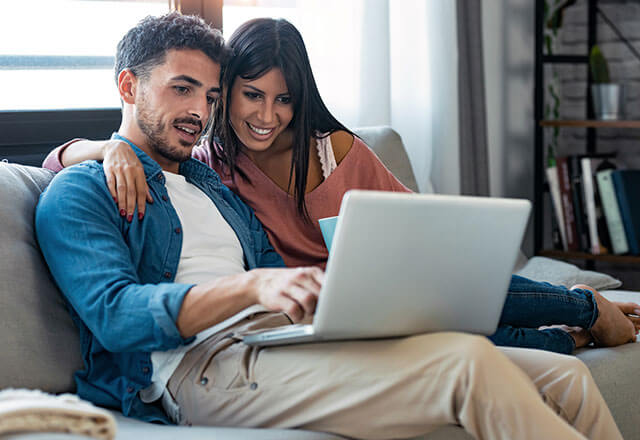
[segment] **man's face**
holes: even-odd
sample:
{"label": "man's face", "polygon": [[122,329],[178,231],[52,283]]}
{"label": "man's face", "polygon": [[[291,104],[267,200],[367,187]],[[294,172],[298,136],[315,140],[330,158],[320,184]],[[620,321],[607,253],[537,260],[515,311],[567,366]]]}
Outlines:
{"label": "man's face", "polygon": [[149,77],[140,79],[138,91],[135,98],[135,117],[140,130],[146,138],[147,153],[161,165],[185,161],[190,157],[192,149],[198,139],[210,116],[213,102],[218,98],[220,91],[219,83],[220,66],[199,50],[171,50],[167,52],[165,62],[151,70]]}

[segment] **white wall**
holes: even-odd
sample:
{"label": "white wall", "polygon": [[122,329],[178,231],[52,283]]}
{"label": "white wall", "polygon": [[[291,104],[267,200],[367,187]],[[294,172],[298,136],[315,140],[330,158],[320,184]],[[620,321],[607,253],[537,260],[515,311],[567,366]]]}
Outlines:
{"label": "white wall", "polygon": [[[482,0],[483,37],[485,64],[485,81],[487,105],[488,142],[490,166],[490,190],[492,196],[515,197],[533,199],[534,102],[533,98],[534,76],[534,29],[535,9],[533,0]],[[531,226],[523,246],[526,253],[531,254],[533,247]]]}

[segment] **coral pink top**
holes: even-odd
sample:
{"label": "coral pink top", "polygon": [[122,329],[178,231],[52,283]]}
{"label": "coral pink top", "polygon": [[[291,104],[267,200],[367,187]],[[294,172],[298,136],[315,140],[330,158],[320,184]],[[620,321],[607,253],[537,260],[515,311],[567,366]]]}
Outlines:
{"label": "coral pink top", "polygon": [[[245,180],[237,173],[233,182],[225,165],[211,156],[208,148],[198,146],[194,148],[192,156],[212,167],[220,176],[224,184],[237,194],[254,210],[257,217],[262,223],[272,245],[289,267],[316,265],[324,268],[328,257],[328,252],[323,240],[317,219],[337,216],[344,193],[351,189],[362,189],[405,192],[411,191],[399,182],[370,149],[358,138],[354,136],[354,142],[349,152],[321,184],[304,196],[311,222],[305,222],[298,213],[294,198],[278,186],[267,176],[243,153],[238,153],[237,166],[250,180]],[[60,159],[63,149],[72,141],[50,152],[42,166],[57,171],[63,168]],[[214,144],[214,148],[221,147]]]}

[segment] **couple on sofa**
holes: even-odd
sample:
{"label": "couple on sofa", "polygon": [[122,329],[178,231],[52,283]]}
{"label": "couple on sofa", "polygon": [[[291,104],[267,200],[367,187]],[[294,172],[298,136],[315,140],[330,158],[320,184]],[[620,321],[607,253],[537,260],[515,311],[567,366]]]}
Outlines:
{"label": "couple on sofa", "polygon": [[[36,214],[36,232],[42,251],[80,329],[85,369],[76,374],[78,395],[95,403],[121,409],[124,414],[149,421],[226,426],[306,428],[360,438],[395,438],[417,436],[445,424],[459,424],[477,438],[622,438],[587,368],[578,359],[551,351],[568,353],[593,341],[600,345],[618,345],[635,339],[640,305],[611,303],[587,285],[570,289],[513,277],[498,332],[490,339],[505,348],[497,348],[484,337],[454,333],[433,333],[396,340],[348,341],[261,349],[244,345],[237,336],[249,331],[311,319],[322,283],[326,253],[316,219],[336,215],[343,193],[350,188],[407,191],[360,140],[330,114],[318,94],[300,33],[285,20],[258,19],[243,24],[225,45],[220,35],[197,18],[172,14],[144,19],[120,40],[116,57],[116,80],[122,103],[122,124],[109,142],[71,141],[51,154],[44,165],[55,170],[91,158],[58,174],[41,197]],[[210,121],[212,136],[195,146]],[[554,323],[577,328],[539,328]]]}

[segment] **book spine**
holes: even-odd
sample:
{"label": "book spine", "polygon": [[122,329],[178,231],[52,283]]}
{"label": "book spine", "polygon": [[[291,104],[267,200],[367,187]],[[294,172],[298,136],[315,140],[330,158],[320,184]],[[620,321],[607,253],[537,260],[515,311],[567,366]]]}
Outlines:
{"label": "book spine", "polygon": [[629,252],[628,244],[624,228],[620,214],[617,198],[611,177],[612,170],[605,170],[597,173],[596,177],[600,193],[602,204],[614,254],[624,254]]}
{"label": "book spine", "polygon": [[584,199],[586,207],[587,221],[590,240],[590,252],[598,256],[601,252],[601,243],[598,235],[597,218],[595,200],[595,189],[593,181],[591,158],[581,158],[581,165],[583,180]]}
{"label": "book spine", "polygon": [[579,246],[575,222],[573,207],[573,201],[571,191],[571,183],[569,171],[568,157],[557,157],[558,177],[561,199],[565,229],[566,233],[567,249],[569,251],[579,251]]}
{"label": "book spine", "polygon": [[630,253],[634,255],[640,254],[640,250],[634,228],[630,205],[630,200],[627,193],[621,171],[612,171],[611,177],[616,195],[620,212],[620,215],[625,232]]}
{"label": "book spine", "polygon": [[571,156],[570,159],[569,169],[571,178],[571,191],[573,203],[574,213],[579,249],[584,252],[590,252],[590,246],[585,207],[583,196],[583,189],[582,176],[579,158],[576,156]]}
{"label": "book spine", "polygon": [[566,231],[564,221],[560,191],[558,179],[558,170],[557,165],[546,169],[547,180],[549,185],[552,202],[557,222],[563,249],[566,251],[568,250],[566,236]]}

